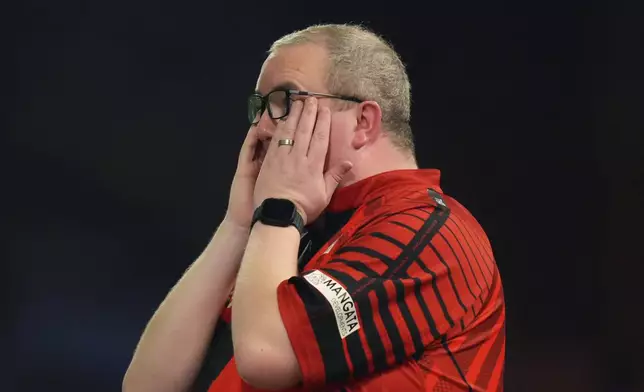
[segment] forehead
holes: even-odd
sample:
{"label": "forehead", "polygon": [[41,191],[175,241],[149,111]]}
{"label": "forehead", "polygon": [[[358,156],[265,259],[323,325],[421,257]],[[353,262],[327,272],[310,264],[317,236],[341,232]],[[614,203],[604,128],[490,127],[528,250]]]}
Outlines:
{"label": "forehead", "polygon": [[267,58],[262,67],[256,86],[256,90],[262,94],[266,94],[275,89],[281,87],[314,91],[317,92],[326,92],[325,83],[328,60],[324,49],[318,45],[310,44],[302,44],[291,46],[283,47],[278,50]]}

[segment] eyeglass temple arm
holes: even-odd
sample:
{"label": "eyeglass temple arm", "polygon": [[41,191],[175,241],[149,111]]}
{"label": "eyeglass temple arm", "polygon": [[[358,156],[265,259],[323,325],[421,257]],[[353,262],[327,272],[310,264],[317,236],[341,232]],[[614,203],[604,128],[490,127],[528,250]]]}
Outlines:
{"label": "eyeglass temple arm", "polygon": [[355,97],[340,95],[329,94],[323,93],[317,93],[305,91],[297,90],[289,90],[289,93],[298,95],[309,96],[317,96],[324,97],[341,99],[360,103],[364,101],[360,99]]}

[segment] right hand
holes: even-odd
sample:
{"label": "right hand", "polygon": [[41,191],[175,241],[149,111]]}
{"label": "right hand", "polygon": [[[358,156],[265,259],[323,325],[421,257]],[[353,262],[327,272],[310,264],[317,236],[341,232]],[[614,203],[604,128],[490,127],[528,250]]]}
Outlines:
{"label": "right hand", "polygon": [[259,138],[259,128],[252,125],[248,132],[241,149],[238,160],[238,165],[232,182],[227,213],[224,220],[236,226],[250,229],[254,209],[253,204],[253,197],[256,180],[260,171],[264,156],[262,142]]}

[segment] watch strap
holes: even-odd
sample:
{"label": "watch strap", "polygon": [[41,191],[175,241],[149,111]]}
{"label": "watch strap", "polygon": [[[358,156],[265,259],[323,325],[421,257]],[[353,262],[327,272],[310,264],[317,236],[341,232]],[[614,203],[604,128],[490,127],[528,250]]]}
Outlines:
{"label": "watch strap", "polygon": [[[304,231],[304,222],[303,218],[296,208],[292,221],[288,224],[293,226],[302,234]],[[262,221],[263,224],[274,226],[281,227],[270,222],[264,221],[262,219],[262,212],[263,204],[258,207],[254,211],[252,219],[250,228],[252,228],[258,221]]]}
{"label": "watch strap", "polygon": [[303,218],[296,208],[295,212],[294,217],[292,224],[292,225],[296,227],[300,234],[302,234],[304,230],[304,222]]}

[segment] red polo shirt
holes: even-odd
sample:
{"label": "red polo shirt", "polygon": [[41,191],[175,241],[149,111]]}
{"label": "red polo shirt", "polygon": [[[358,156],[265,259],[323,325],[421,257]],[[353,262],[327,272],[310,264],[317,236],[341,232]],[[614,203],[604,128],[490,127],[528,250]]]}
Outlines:
{"label": "red polo shirt", "polygon": [[[341,391],[502,391],[505,347],[505,308],[501,280],[487,236],[473,216],[459,203],[441,192],[438,170],[399,170],[380,174],[337,190],[328,209],[330,215],[350,211],[344,225],[330,233],[330,237],[309,260],[301,265],[301,274],[281,283],[277,289],[280,312],[303,375],[303,385],[291,391],[325,390]],[[232,358],[209,375],[206,366],[200,377],[212,380],[208,391],[243,392],[258,391],[241,381]],[[230,309],[226,309],[219,324],[230,322]],[[230,352],[232,345],[219,343]],[[210,358],[217,358],[217,352],[212,352]]]}

